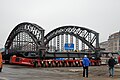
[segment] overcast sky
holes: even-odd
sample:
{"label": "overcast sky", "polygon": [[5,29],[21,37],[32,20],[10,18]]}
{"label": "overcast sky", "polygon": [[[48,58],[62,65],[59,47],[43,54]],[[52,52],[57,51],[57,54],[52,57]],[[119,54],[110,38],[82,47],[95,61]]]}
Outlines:
{"label": "overcast sky", "polygon": [[74,25],[88,28],[100,33],[100,42],[105,41],[107,40],[109,35],[111,35],[111,34],[119,31],[120,29],[120,0],[0,0],[0,47],[3,47],[7,38],[9,35],[9,34],[16,25],[23,22],[29,22],[37,24],[43,28],[45,29],[45,34],[58,27],[66,25]]}

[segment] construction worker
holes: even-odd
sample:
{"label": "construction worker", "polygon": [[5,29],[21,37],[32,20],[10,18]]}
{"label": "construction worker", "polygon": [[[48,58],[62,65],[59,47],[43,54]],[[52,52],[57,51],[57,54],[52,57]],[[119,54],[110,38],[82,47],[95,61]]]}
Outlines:
{"label": "construction worker", "polygon": [[2,70],[2,55],[0,51],[0,73]]}
{"label": "construction worker", "polygon": [[88,57],[87,59],[87,55],[84,55],[84,57],[82,61],[83,65],[83,77],[85,77],[85,74],[87,78],[88,76],[88,68],[90,65],[90,61]]}

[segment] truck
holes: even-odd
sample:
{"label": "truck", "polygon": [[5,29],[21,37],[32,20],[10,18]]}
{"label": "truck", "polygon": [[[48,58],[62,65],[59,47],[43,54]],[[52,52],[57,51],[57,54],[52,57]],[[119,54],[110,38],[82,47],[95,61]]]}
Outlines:
{"label": "truck", "polygon": [[0,72],[2,72],[3,64],[2,57],[2,53],[0,53]]}

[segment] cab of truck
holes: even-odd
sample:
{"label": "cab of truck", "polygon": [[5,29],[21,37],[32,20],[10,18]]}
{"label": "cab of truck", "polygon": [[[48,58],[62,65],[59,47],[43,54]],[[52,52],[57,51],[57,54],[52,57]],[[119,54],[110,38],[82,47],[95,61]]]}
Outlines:
{"label": "cab of truck", "polygon": [[0,73],[2,70],[3,65],[2,58],[2,53],[0,53]]}

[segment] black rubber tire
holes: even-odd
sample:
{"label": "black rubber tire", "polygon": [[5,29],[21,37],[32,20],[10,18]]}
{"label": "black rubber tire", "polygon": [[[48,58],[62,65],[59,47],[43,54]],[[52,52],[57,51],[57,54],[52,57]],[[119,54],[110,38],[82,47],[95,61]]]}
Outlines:
{"label": "black rubber tire", "polygon": [[0,72],[2,72],[2,68],[0,68]]}
{"label": "black rubber tire", "polygon": [[34,63],[34,67],[38,67],[38,62],[36,60]]}

